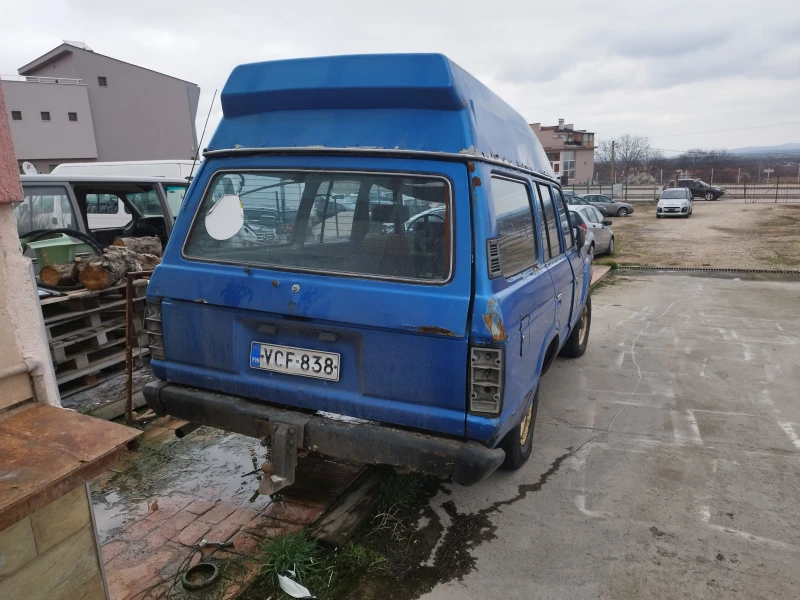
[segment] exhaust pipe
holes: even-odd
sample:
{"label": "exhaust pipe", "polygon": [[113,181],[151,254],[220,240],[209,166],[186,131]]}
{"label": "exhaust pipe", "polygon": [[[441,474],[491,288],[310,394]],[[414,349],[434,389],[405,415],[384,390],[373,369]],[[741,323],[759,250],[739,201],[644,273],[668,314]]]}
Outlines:
{"label": "exhaust pipe", "polygon": [[201,426],[200,424],[187,422],[175,429],[175,434],[177,438],[181,439],[194,431]]}

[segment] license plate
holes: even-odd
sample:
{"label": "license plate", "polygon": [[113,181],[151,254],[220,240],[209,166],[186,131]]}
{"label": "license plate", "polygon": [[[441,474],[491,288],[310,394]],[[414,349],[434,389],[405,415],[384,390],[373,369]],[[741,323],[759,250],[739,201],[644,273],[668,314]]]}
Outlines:
{"label": "license plate", "polygon": [[340,354],[335,353],[323,352],[293,347],[261,343],[253,341],[251,347],[251,353],[250,364],[251,368],[334,381],[339,381]]}

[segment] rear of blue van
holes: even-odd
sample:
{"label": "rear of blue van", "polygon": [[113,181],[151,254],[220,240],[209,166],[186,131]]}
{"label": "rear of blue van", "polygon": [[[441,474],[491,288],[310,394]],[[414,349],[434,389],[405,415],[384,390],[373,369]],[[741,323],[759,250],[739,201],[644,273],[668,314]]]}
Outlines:
{"label": "rear of blue van", "polygon": [[[275,437],[279,423],[287,426],[285,444],[367,463],[384,463],[452,477],[465,485],[484,478],[502,463],[505,453],[496,447],[499,422],[482,430],[485,440],[467,436],[475,347],[503,346],[505,338],[482,326],[484,335],[476,340],[475,322],[484,323],[483,314],[473,315],[475,252],[486,253],[483,240],[477,249],[472,236],[479,198],[474,161],[474,122],[483,108],[466,100],[470,85],[491,94],[445,58],[437,55],[401,55],[378,57],[338,57],[246,65],[233,72],[222,94],[224,117],[186,197],[165,254],[148,287],[147,325],[151,340],[152,368],[161,381],[148,385],[144,394],[156,412],[257,437]],[[239,204],[244,226],[229,237],[216,235],[208,220],[232,197]],[[483,368],[490,415],[499,413],[502,382],[502,350]]]}

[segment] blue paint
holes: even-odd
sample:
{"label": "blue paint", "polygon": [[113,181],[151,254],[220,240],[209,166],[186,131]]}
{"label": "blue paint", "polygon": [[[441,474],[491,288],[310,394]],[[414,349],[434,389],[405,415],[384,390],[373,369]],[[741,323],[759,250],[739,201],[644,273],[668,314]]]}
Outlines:
{"label": "blue paint", "polygon": [[384,54],[310,58],[245,64],[235,68],[222,90],[221,101],[224,115],[209,145],[209,149],[296,147],[377,148],[459,153],[466,150],[489,157],[497,157],[554,176],[545,153],[524,118],[483,84],[445,56],[438,54]]}
{"label": "blue paint", "polygon": [[[416,54],[334,57],[258,63],[236,67],[222,93],[223,118],[208,149],[308,147],[402,149],[463,154],[464,160],[356,155],[272,154],[242,153],[205,159],[186,196],[164,254],[147,290],[149,299],[162,298],[162,323],[166,361],[153,360],[153,372],[161,379],[309,410],[323,410],[496,445],[519,421],[526,397],[537,388],[547,348],[554,339],[560,347],[579,314],[588,292],[589,267],[572,248],[558,262],[544,263],[542,241],[537,234],[539,261],[516,277],[488,279],[486,240],[498,236],[491,192],[491,177],[495,173],[521,181],[535,200],[537,182],[556,190],[546,156],[524,119],[472,76],[441,55]],[[427,174],[447,178],[453,193],[453,276],[442,285],[427,285],[251,266],[247,272],[239,265],[188,260],[181,250],[205,189],[218,171],[250,169],[342,170]],[[501,414],[495,418],[467,413],[470,345],[486,345],[505,348],[504,394]],[[341,356],[339,382],[259,370],[259,342],[337,353]],[[543,217],[539,203],[532,200],[531,211],[538,223]],[[482,156],[508,160],[507,167],[483,162]],[[549,177],[536,177],[512,165],[524,165]],[[556,288],[570,291],[558,306]],[[322,341],[320,332],[335,333],[334,341]],[[572,279],[578,279],[573,302]]]}

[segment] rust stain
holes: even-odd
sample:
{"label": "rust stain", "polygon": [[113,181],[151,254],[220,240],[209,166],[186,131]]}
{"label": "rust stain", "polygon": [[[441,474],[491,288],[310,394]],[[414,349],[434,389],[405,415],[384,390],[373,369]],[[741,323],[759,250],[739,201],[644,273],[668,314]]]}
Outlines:
{"label": "rust stain", "polygon": [[437,326],[420,326],[417,330],[422,333],[430,333],[443,335],[454,336],[458,336],[455,333],[445,328]]}
{"label": "rust stain", "polygon": [[472,180],[472,183],[474,187],[478,187],[481,186],[481,182],[482,183],[479,177],[475,176]]}
{"label": "rust stain", "polygon": [[487,304],[487,312],[482,316],[486,327],[492,337],[493,341],[502,341],[506,339],[506,335],[500,314],[497,308],[497,302],[494,298],[490,298]]}
{"label": "rust stain", "polygon": [[278,280],[272,280],[271,285],[276,288],[280,285],[279,284]]}
{"label": "rust stain", "polygon": [[476,167],[475,163],[470,161],[470,162],[467,163],[468,169],[469,172],[472,173],[476,171]]}

